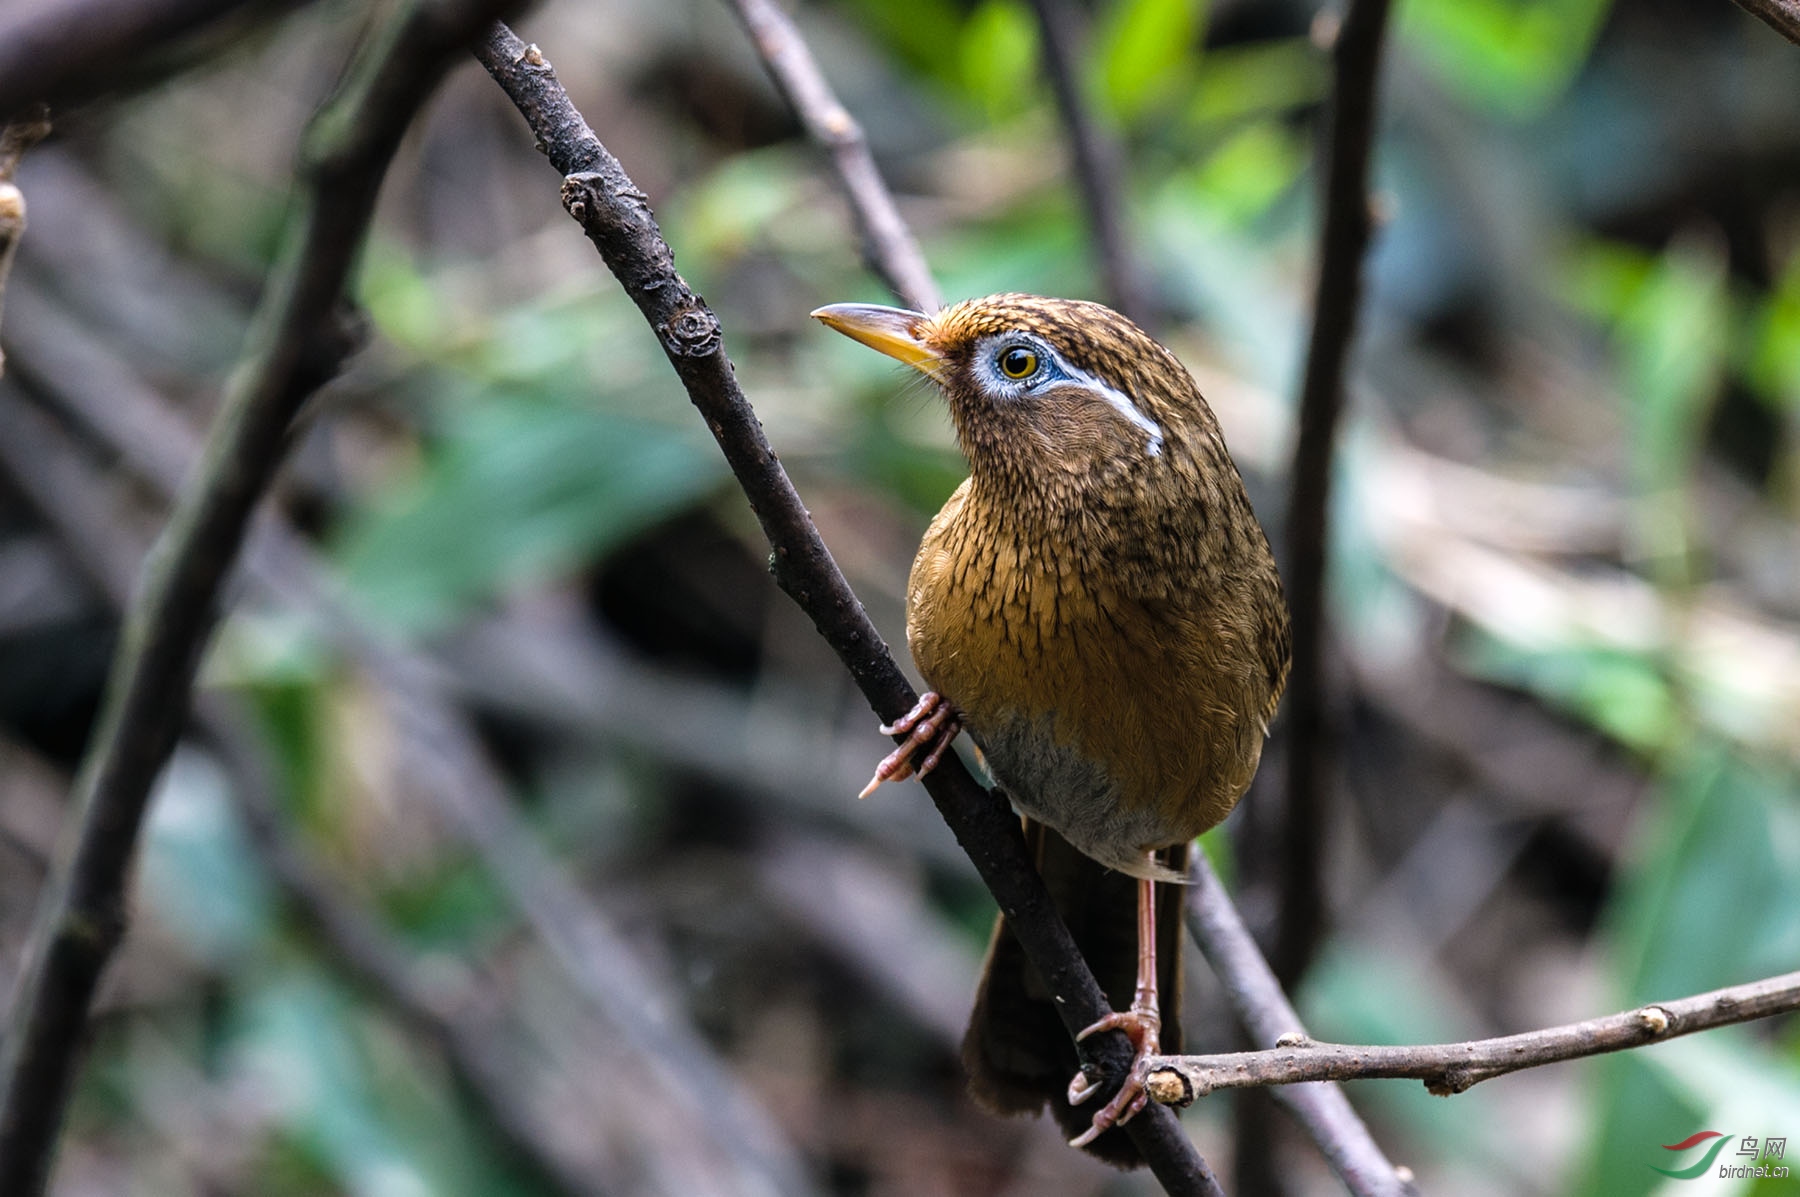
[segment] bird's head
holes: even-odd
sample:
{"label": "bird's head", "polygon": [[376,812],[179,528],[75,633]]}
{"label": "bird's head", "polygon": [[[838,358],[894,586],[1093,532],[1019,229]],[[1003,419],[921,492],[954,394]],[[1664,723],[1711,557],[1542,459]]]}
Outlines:
{"label": "bird's head", "polygon": [[1171,470],[1182,473],[1196,435],[1216,437],[1212,418],[1184,366],[1130,320],[1096,303],[1010,293],[963,301],[931,315],[876,305],[838,303],[811,313],[827,325],[928,375],[943,389],[975,479],[1039,489],[1059,483],[1079,491],[1114,480],[1135,479],[1140,485]]}

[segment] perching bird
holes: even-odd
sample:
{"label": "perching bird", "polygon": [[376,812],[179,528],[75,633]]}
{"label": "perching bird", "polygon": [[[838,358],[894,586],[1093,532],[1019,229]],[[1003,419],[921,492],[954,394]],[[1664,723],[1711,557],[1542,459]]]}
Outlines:
{"label": "perching bird", "polygon": [[[1214,417],[1182,363],[1130,321],[1100,304],[1004,293],[959,303],[931,315],[874,305],[834,304],[812,313],[828,326],[930,375],[946,397],[971,472],[929,526],[910,572],[906,629],[913,658],[931,689],[911,714],[884,732],[909,736],[881,765],[870,787],[934,767],[960,728],[970,732],[995,780],[1022,814],[1040,870],[1116,1012],[1087,1031],[1118,1027],[1144,1055],[1178,1050],[1180,891],[1152,883],[1180,881],[1192,839],[1225,818],[1250,783],[1288,671],[1289,625],[1276,566]],[[1048,1101],[1078,1145],[1121,1165],[1141,1162],[1118,1125],[1145,1103],[1140,1066],[1091,1120],[1076,1107],[1095,1095],[1047,994],[1002,919],[996,929],[963,1053],[975,1097],[999,1112],[1039,1111]]]}

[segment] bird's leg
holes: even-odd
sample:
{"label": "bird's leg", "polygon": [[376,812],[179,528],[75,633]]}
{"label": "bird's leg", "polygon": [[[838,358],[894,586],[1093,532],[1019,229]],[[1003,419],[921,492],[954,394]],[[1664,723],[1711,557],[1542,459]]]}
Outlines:
{"label": "bird's leg", "polygon": [[903,780],[914,775],[924,776],[937,766],[962,728],[954,705],[932,690],[922,695],[910,712],[892,724],[884,724],[878,729],[885,735],[907,734],[907,739],[880,762],[872,779],[859,794],[864,799],[884,782]]}
{"label": "bird's leg", "polygon": [[[1089,1026],[1076,1037],[1078,1042],[1097,1032],[1116,1029],[1125,1032],[1135,1049],[1132,1065],[1116,1096],[1094,1116],[1090,1129],[1071,1141],[1071,1146],[1083,1147],[1113,1126],[1122,1125],[1144,1108],[1148,1101],[1145,1085],[1146,1060],[1160,1049],[1160,1018],[1157,985],[1155,896],[1155,883],[1147,879],[1138,879],[1138,972],[1133,1000],[1128,1011],[1111,1013]],[[1100,1087],[1079,1071],[1069,1085],[1068,1100],[1072,1106],[1089,1100]]]}

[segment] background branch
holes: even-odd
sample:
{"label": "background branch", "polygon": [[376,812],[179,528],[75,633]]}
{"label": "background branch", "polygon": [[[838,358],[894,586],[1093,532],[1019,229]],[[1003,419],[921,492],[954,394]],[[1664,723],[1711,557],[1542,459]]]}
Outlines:
{"label": "background branch", "polygon": [[1078,64],[1078,15],[1066,0],[1031,0],[1038,23],[1042,59],[1063,124],[1076,186],[1088,223],[1098,269],[1110,304],[1144,328],[1154,327],[1149,292],[1126,235],[1122,195],[1126,174],[1115,144],[1097,124],[1082,94]]}
{"label": "background branch", "polygon": [[[67,103],[115,86],[148,52],[248,4],[248,0],[52,0],[10,5],[0,20],[0,119],[11,117],[37,102]],[[301,0],[283,0],[265,5],[276,9],[296,4]]]}
{"label": "background branch", "polygon": [[1347,359],[1356,328],[1364,253],[1371,234],[1369,172],[1381,52],[1390,0],[1352,0],[1333,44],[1334,86],[1329,108],[1318,282],[1301,393],[1286,525],[1288,564],[1286,582],[1292,618],[1292,661],[1286,695],[1287,772],[1278,873],[1281,897],[1271,962],[1285,989],[1293,989],[1310,960],[1323,928],[1322,845],[1328,817],[1325,795],[1334,757],[1325,680],[1325,582],[1329,550],[1329,507],[1336,432],[1343,403]]}
{"label": "background branch", "polygon": [[[573,108],[541,53],[498,25],[479,53],[484,64],[524,115],[554,167],[564,175],[563,203],[583,227],[658,336],[664,351],[722,449],[773,549],[772,566],[777,582],[805,611],[848,669],[880,718],[892,720],[911,708],[917,697],[831,557],[767,441],[723,351],[718,321],[680,277],[642,194]],[[1053,995],[1071,1035],[1108,1011],[1104,998],[1024,851],[1017,820],[998,797],[983,790],[956,759],[926,777],[927,790],[1001,906]],[[1217,1181],[1172,1117],[1138,1117],[1125,1127],[1160,1182],[1172,1193],[1217,1193]],[[1123,1034],[1106,1034],[1084,1042],[1084,1059],[1097,1077],[1123,1077],[1131,1054]]]}
{"label": "background branch", "polygon": [[1422,1080],[1434,1095],[1458,1094],[1484,1080],[1532,1067],[1638,1047],[1701,1031],[1800,1010],[1800,971],[1563,1026],[1478,1041],[1421,1046],[1355,1046],[1302,1042],[1265,1051],[1203,1056],[1153,1057],[1150,1063],[1152,1098],[1181,1104],[1218,1089],[1330,1080],[1405,1078]]}
{"label": "background branch", "polygon": [[360,55],[339,96],[319,115],[303,158],[306,188],[296,226],[251,336],[251,349],[215,425],[200,478],[184,495],[151,557],[143,591],[127,619],[103,709],[77,781],[73,817],[42,900],[0,1064],[0,1192],[37,1193],[45,1186],[86,1018],[99,977],[124,930],[123,891],[150,788],[173,747],[202,650],[215,623],[218,590],[236,555],[253,509],[281,460],[289,425],[303,400],[335,372],[351,345],[336,309],[382,178],[402,133],[461,45],[500,6],[490,0],[451,0],[412,6]]}
{"label": "background branch", "polygon": [[833,170],[847,197],[867,264],[902,302],[917,311],[933,312],[942,306],[942,298],[915,237],[900,215],[876,165],[862,128],[839,101],[791,19],[771,0],[728,0],[751,34],[751,41],[775,85],[800,118],[809,135],[828,151]]}
{"label": "background branch", "polygon": [[[1303,1032],[1303,1026],[1203,852],[1196,852],[1184,921],[1222,984],[1237,1017],[1254,1042],[1273,1045],[1284,1036]],[[1313,1084],[1275,1090],[1274,1099],[1287,1109],[1322,1152],[1328,1164],[1350,1192],[1361,1197],[1396,1197],[1416,1193],[1409,1176],[1387,1160],[1340,1088],[1329,1084]]]}

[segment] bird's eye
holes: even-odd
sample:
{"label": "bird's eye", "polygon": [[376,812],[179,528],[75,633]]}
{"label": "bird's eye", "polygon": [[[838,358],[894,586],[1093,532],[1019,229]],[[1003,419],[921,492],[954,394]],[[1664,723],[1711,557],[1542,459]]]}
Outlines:
{"label": "bird's eye", "polygon": [[1039,363],[1038,355],[1029,349],[1019,346],[1013,346],[1002,351],[997,362],[999,369],[1007,378],[1015,380],[1024,379],[1037,371]]}

